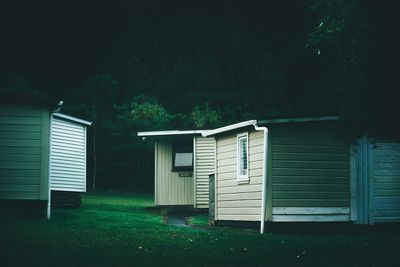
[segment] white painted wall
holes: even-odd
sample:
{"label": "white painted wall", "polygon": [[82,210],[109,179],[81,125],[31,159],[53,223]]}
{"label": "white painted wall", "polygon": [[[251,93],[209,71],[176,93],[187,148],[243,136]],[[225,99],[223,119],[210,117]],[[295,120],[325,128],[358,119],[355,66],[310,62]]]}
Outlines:
{"label": "white painted wall", "polygon": [[264,140],[262,131],[255,131],[253,130],[249,132],[249,183],[237,183],[237,137],[236,133],[223,137],[217,137],[216,186],[216,220],[260,221],[261,212],[262,179],[263,167],[263,144]]}
{"label": "white painted wall", "polygon": [[194,205],[194,191],[193,176],[187,177],[180,177],[178,172],[172,172],[172,143],[157,141],[155,144],[155,205]]}
{"label": "white painted wall", "polygon": [[86,127],[80,124],[63,120],[53,116],[51,127],[51,138],[50,161],[51,190],[77,192],[86,192]]}
{"label": "white painted wall", "polygon": [[207,138],[201,137],[194,137],[194,164],[195,194],[195,200],[196,208],[208,208],[209,202],[209,175],[215,172],[215,138],[211,137]]}

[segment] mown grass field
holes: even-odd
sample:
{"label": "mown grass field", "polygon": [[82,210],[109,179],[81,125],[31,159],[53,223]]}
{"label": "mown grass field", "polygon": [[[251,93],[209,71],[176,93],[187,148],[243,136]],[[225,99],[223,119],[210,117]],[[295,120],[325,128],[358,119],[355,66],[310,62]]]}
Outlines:
{"label": "mown grass field", "polygon": [[[146,196],[110,193],[98,194],[83,194],[82,206],[78,209],[54,209],[50,222],[42,217],[30,217],[18,215],[0,214],[0,266],[181,266],[364,266],[400,266],[400,229],[392,226],[388,229],[373,228],[368,231],[357,231],[353,233],[317,234],[282,234],[270,233],[261,235],[254,231],[234,228],[199,228],[177,227],[166,225],[162,216],[146,213],[144,207],[153,205],[152,197]],[[204,216],[190,220],[195,224],[205,224]]]}

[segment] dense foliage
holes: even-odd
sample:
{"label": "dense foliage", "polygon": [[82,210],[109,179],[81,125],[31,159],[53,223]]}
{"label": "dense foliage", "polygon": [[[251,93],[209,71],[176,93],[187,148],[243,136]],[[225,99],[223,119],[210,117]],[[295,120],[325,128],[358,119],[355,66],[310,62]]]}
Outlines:
{"label": "dense foliage", "polygon": [[[94,121],[89,138],[89,177],[93,177],[95,168],[99,188],[121,188],[137,191],[152,191],[152,146],[135,137],[138,130],[176,128],[207,128],[251,118],[290,114],[338,114],[357,119],[360,124],[352,124],[352,131],[360,133],[365,121],[372,127],[392,131],[394,127],[393,121],[399,113],[397,71],[399,47],[396,38],[396,15],[393,3],[355,0],[227,1],[104,1],[73,1],[41,3],[28,1],[21,6],[20,1],[14,1],[1,9],[0,20],[2,31],[0,77],[0,91],[2,95],[27,96],[47,95],[57,100],[64,99],[64,112]],[[96,167],[92,166],[96,155]]]}

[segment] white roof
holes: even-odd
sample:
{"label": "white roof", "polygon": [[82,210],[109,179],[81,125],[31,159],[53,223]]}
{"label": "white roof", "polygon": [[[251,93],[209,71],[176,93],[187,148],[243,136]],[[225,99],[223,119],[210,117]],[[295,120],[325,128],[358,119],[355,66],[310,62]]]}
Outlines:
{"label": "white roof", "polygon": [[165,136],[184,135],[201,135],[208,130],[165,130],[163,131],[150,131],[138,132],[138,136],[142,137],[159,136]]}
{"label": "white roof", "polygon": [[53,116],[61,118],[78,123],[86,125],[90,125],[89,126],[93,123],[92,122],[81,119],[67,115],[60,113],[53,113]]}
{"label": "white roof", "polygon": [[245,127],[257,125],[257,120],[247,120],[249,121],[244,121],[239,123],[233,124],[226,126],[218,128],[212,130],[206,131],[202,134],[205,137],[215,135],[220,133],[237,129]]}

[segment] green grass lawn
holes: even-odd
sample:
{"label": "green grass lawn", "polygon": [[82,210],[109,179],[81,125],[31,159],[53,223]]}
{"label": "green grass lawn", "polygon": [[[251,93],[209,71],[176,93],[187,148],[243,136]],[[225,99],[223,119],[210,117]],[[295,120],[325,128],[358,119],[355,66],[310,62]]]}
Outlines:
{"label": "green grass lawn", "polygon": [[[26,217],[15,215],[0,214],[0,266],[152,266],[156,265],[167,266],[302,266],[399,266],[400,246],[400,229],[390,230],[373,229],[369,232],[334,234],[267,234],[261,235],[254,231],[229,228],[200,228],[176,227],[164,224],[163,217],[145,212],[144,207],[152,205],[152,198],[145,196],[106,193],[102,194],[83,194],[82,207],[78,209],[53,209],[52,219]],[[204,225],[207,217],[197,217],[189,220],[195,225]]]}

